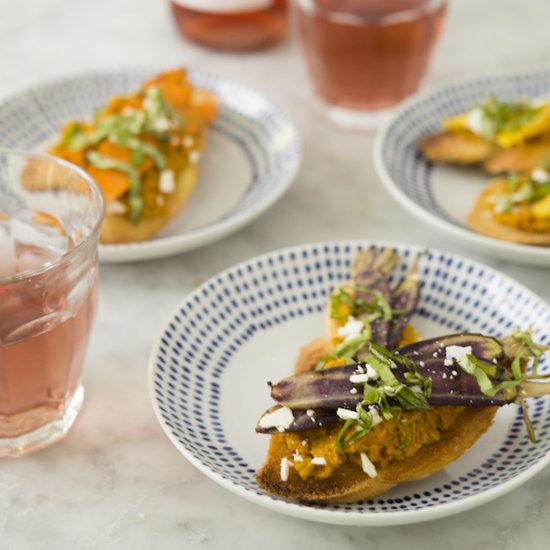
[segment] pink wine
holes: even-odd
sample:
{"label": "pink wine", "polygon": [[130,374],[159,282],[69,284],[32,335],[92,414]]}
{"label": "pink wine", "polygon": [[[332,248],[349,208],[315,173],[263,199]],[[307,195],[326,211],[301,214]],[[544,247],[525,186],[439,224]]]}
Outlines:
{"label": "pink wine", "polygon": [[[5,253],[7,238],[3,237],[4,253],[0,255],[0,277],[4,277],[0,286],[0,438],[13,438],[36,429],[50,422],[63,412],[78,387],[83,360],[96,310],[98,293],[98,280],[97,267],[93,265],[85,275],[75,273],[72,262],[56,263],[61,254],[58,250],[35,245],[13,243],[11,254]],[[9,274],[34,269],[28,277],[23,273],[9,281]]]}
{"label": "pink wine", "polygon": [[316,90],[321,99],[329,105],[355,110],[379,110],[389,108],[407,96],[416,91],[426,71],[432,53],[442,29],[446,6],[446,2],[425,0],[295,0],[295,16],[298,33]]}

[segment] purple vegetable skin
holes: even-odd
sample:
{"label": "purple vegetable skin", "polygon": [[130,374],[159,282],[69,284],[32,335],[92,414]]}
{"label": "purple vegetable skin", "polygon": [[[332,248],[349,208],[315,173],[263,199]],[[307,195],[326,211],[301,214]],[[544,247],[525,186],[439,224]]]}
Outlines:
{"label": "purple vegetable skin", "polygon": [[[471,347],[478,364],[484,371],[495,373],[491,380],[496,384],[513,379],[511,365],[515,356],[505,355],[510,348],[506,339],[501,341],[478,334],[456,334],[427,340],[401,348],[395,352],[398,356],[406,358],[414,363],[414,369],[404,363],[396,363],[392,372],[399,382],[407,385],[405,373],[415,371],[431,380],[431,390],[426,397],[430,406],[452,405],[479,406],[500,406],[526,398],[550,394],[550,384],[529,381],[523,378],[520,384],[490,396],[482,392],[476,378],[456,365],[445,365],[445,348],[449,346]],[[279,405],[293,409],[295,420],[285,431],[295,431],[338,422],[337,408],[353,409],[364,399],[363,391],[364,385],[353,384],[349,377],[357,372],[358,363],[316,371],[311,371],[288,377],[271,386],[271,396]],[[523,349],[520,354],[524,361],[530,355],[528,350]],[[258,432],[273,433],[278,430],[257,428]],[[311,417],[317,419],[318,425],[312,422]]]}

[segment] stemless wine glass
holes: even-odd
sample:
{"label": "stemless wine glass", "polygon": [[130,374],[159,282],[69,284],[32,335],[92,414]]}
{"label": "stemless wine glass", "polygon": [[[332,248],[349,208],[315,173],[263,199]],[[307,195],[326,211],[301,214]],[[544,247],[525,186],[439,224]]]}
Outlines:
{"label": "stemless wine glass", "polygon": [[292,0],[293,25],[301,44],[316,93],[330,119],[345,127],[371,127],[378,124],[396,104],[417,90],[426,72],[434,49],[442,30],[447,4],[446,0]]}
{"label": "stemless wine glass", "polygon": [[0,150],[0,457],[19,456],[50,444],[62,438],[70,428],[82,404],[83,392],[80,377],[87,345],[97,306],[98,290],[98,261],[97,250],[99,231],[104,213],[104,199],[96,183],[85,173],[75,166],[52,157]]}

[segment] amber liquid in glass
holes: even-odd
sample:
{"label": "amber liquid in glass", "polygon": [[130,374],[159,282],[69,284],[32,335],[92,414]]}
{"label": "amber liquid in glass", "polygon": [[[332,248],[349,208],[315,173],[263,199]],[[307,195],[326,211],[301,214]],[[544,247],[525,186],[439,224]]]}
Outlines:
{"label": "amber liquid in glass", "polygon": [[245,11],[227,12],[202,11],[190,8],[175,0],[170,0],[173,15],[180,31],[187,38],[207,47],[230,51],[245,51],[265,48],[273,45],[284,39],[287,34],[287,0],[273,0],[265,9],[254,9]]}
{"label": "amber liquid in glass", "polygon": [[359,111],[387,109],[417,90],[426,70],[443,25],[446,6],[445,2],[425,0],[294,0],[294,15],[298,33],[317,94],[328,105]]}
{"label": "amber liquid in glass", "polygon": [[[75,285],[69,281],[71,276],[65,265],[60,265],[22,280],[15,280],[0,286],[0,300],[2,307],[0,318],[0,439],[17,437],[52,421],[62,412],[78,387],[81,370],[88,341],[96,311],[98,292],[98,270],[89,271],[88,278]],[[38,246],[16,245],[17,257],[20,263],[18,271],[38,268],[47,262],[56,260],[56,254],[49,249]],[[11,266],[5,266],[5,256],[1,271],[3,275],[9,274]]]}

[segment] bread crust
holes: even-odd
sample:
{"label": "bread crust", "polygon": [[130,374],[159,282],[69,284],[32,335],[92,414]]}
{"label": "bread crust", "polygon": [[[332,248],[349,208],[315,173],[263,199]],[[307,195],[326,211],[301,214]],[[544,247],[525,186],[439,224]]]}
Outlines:
{"label": "bread crust", "polygon": [[[310,502],[331,503],[346,503],[371,498],[386,492],[398,484],[427,477],[440,470],[458,458],[475,443],[491,425],[497,412],[497,407],[468,407],[461,412],[451,427],[443,432],[439,440],[423,447],[413,456],[402,461],[378,469],[376,478],[370,478],[355,464],[348,461],[336,469],[328,479],[308,478],[303,480],[294,469],[290,469],[287,481],[282,481],[280,474],[281,459],[289,456],[283,435],[275,435],[271,437],[266,462],[257,474],[257,483],[269,493],[285,499]],[[316,338],[300,350],[294,372],[301,372],[312,369],[330,346],[329,340]]]}
{"label": "bread crust", "polygon": [[443,131],[429,136],[420,141],[418,148],[425,158],[431,162],[440,163],[460,164],[465,165],[480,164],[486,161],[498,150],[497,146],[469,131],[465,130],[463,131]]}
{"label": "bread crust", "polygon": [[527,141],[514,147],[507,149],[499,149],[487,160],[483,166],[484,170],[492,175],[514,172],[529,172],[534,169],[539,167],[550,161],[550,136],[547,135],[540,138]]}
{"label": "bread crust", "polygon": [[100,243],[105,244],[116,244],[138,242],[148,240],[160,231],[173,219],[177,216],[189,199],[195,187],[198,177],[198,169],[192,165],[187,165],[178,176],[174,192],[169,195],[165,195],[166,199],[167,209],[164,215],[150,218],[142,217],[138,223],[133,223],[126,215],[106,214],[100,231]]}

